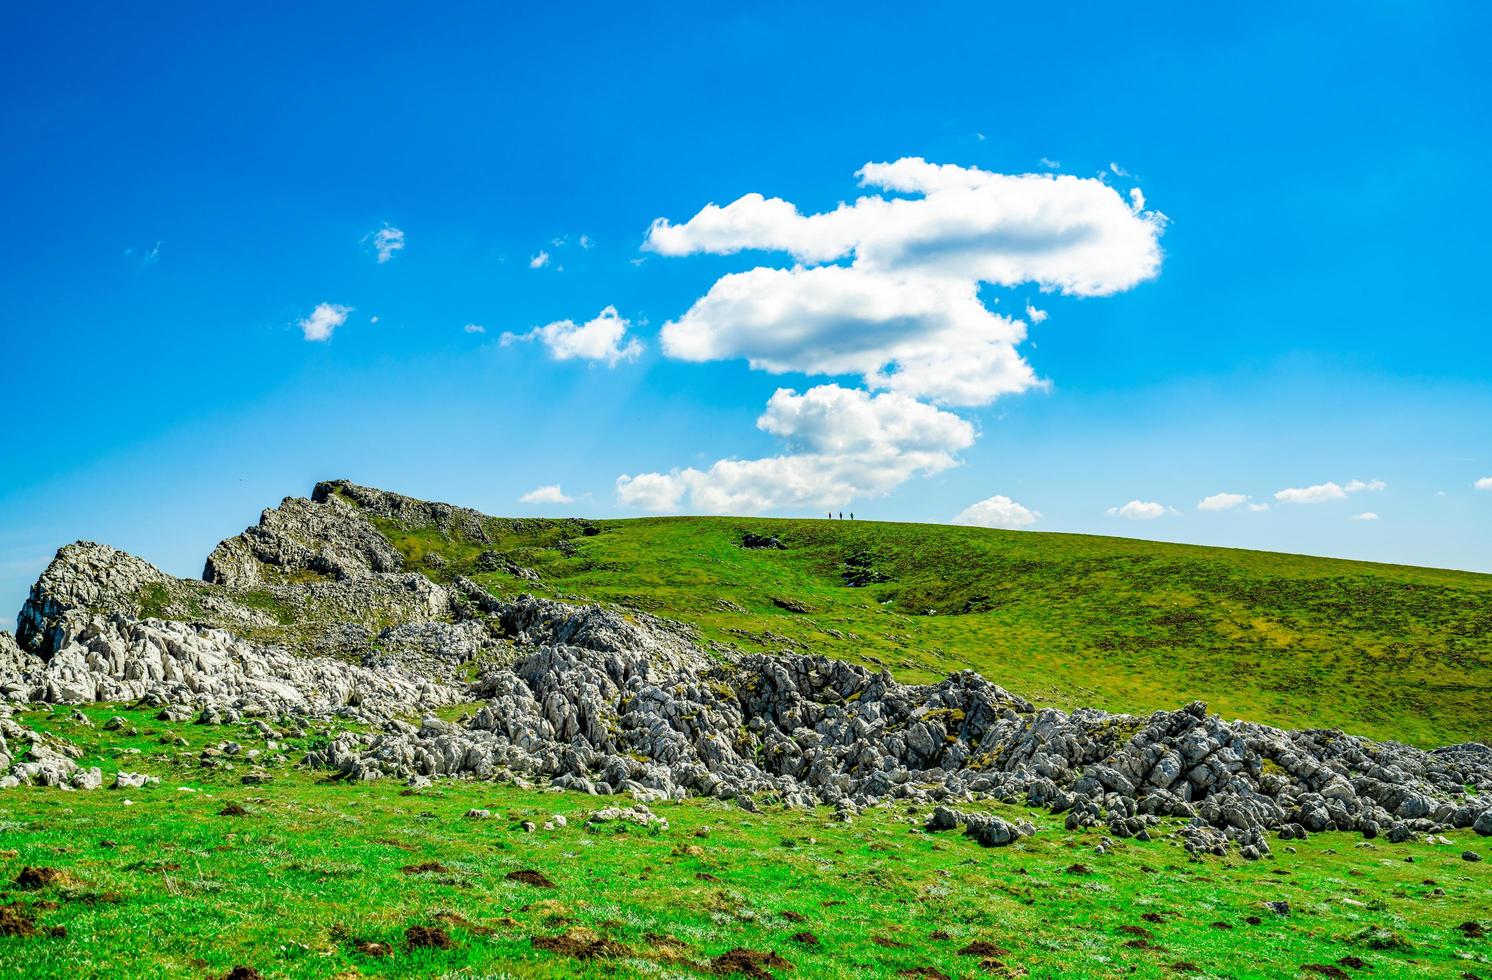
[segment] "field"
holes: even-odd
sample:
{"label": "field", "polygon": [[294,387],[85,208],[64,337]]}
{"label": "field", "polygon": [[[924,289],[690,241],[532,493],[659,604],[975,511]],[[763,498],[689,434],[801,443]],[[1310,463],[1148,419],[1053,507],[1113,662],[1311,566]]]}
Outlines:
{"label": "field", "polygon": [[[667,830],[584,821],[596,808],[629,802],[456,780],[411,793],[392,781],[346,786],[288,766],[269,785],[240,786],[243,764],[200,753],[231,738],[246,752],[267,747],[251,728],[162,724],[151,713],[100,707],[85,710],[86,726],[64,709],[18,716],[85,748],[84,764],[157,774],[158,787],[85,792],[33,789],[0,795],[0,933],[0,973],[41,977],[128,976],[218,977],[245,966],[267,976],[641,976],[766,975],[795,978],[1028,976],[1435,977],[1492,976],[1492,876],[1459,854],[1484,842],[1465,832],[1449,844],[1372,845],[1338,833],[1276,846],[1272,861],[1191,860],[1170,841],[1125,842],[1098,855],[1099,832],[1067,833],[1051,815],[1005,807],[1038,823],[1039,833],[1008,848],[986,851],[965,837],[922,831],[924,813],[900,806],[872,809],[846,825],[826,811],[749,812],[705,800],[656,806]],[[117,713],[127,721],[118,732],[102,728]],[[569,817],[565,827],[543,828],[555,813]],[[467,819],[472,807],[492,811],[487,819]]]}
{"label": "field", "polygon": [[[382,526],[412,564],[439,578],[472,571],[472,558],[491,547],[543,576],[537,584],[497,571],[473,576],[496,593],[526,591],[563,598],[620,603],[693,624],[706,639],[748,651],[813,651],[889,669],[904,681],[927,681],[967,667],[1040,704],[1146,712],[1201,699],[1222,715],[1291,727],[1331,727],[1425,747],[1492,737],[1492,575],[1100,537],[872,522],[699,518],[587,522],[492,519],[493,544],[454,540],[434,530]],[[778,537],[785,549],[741,547],[747,532]],[[449,561],[442,569],[427,568],[431,553]]]}

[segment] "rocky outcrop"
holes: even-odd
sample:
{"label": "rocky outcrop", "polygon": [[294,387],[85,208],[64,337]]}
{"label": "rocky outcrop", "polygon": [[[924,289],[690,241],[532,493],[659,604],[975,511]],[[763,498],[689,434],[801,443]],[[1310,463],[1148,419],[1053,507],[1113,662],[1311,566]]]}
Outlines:
{"label": "rocky outcrop", "polygon": [[[1181,842],[1192,853],[1267,854],[1266,830],[1289,839],[1333,829],[1396,840],[1463,827],[1492,835],[1492,748],[1470,743],[1427,752],[1324,730],[1289,731],[1213,716],[1200,702],[1142,717],[1091,710],[1041,709],[968,670],[929,685],[901,685],[890,675],[817,656],[750,656],[722,661],[702,653],[685,627],[643,614],[532,597],[499,598],[453,571],[447,586],[402,568],[398,553],[369,518],[485,542],[489,520],[474,512],[338,482],[318,485],[312,499],[291,498],[215,551],[204,583],[178,580],[125,553],[84,541],[63,549],[32,590],[15,640],[0,632],[0,693],[13,700],[145,702],[173,717],[218,722],[253,716],[352,717],[382,726],[377,732],[343,734],[307,759],[351,779],[456,777],[527,779],[589,793],[629,793],[643,801],[692,795],[793,805],[834,804],[840,819],[852,819],[858,807],[891,798],[940,803],[932,830],[959,827],[988,847],[1010,844],[1030,828],[953,808],[959,801],[1014,801],[1063,813],[1069,828],[1096,826],[1115,837],[1148,838],[1165,818],[1182,818]],[[27,763],[16,764],[0,745],[11,780],[88,787],[97,781],[56,746],[31,747]],[[460,724],[440,721],[427,712],[462,699],[485,702]]]}
{"label": "rocky outcrop", "polygon": [[357,508],[329,492],[320,500],[286,497],[278,508],[263,510],[258,525],[220,543],[208,557],[202,579],[217,584],[244,586],[268,582],[281,583],[320,577],[340,580],[403,570],[403,557]]}
{"label": "rocky outcrop", "polygon": [[[390,723],[382,733],[343,736],[311,760],[353,778],[456,776],[539,779],[582,792],[626,792],[645,800],[697,795],[775,800],[789,805],[847,802],[860,806],[889,798],[923,801],[994,800],[1024,803],[1067,814],[1068,827],[1101,826],[1114,836],[1148,838],[1163,816],[1190,819],[1197,829],[1184,842],[1195,853],[1235,846],[1248,858],[1267,854],[1266,829],[1292,838],[1327,829],[1406,837],[1475,825],[1492,803],[1492,766],[1479,746],[1428,752],[1328,731],[1288,731],[1211,716],[1200,703],[1143,718],[1093,711],[1042,710],[967,671],[932,686],[906,686],[881,673],[818,657],[751,656],[731,666],[661,668],[637,652],[545,645],[514,666],[483,675],[473,693],[488,703],[464,725]],[[954,821],[987,846],[1009,843],[1025,830],[980,819]]]}
{"label": "rocky outcrop", "polygon": [[491,519],[475,510],[443,503],[420,500],[381,490],[357,485],[344,480],[318,482],[310,499],[316,504],[323,505],[344,501],[353,504],[362,511],[386,519],[399,526],[414,529],[434,528],[446,535],[480,543],[490,541],[487,525]]}
{"label": "rocky outcrop", "polygon": [[80,540],[61,549],[33,586],[17,618],[17,640],[22,648],[40,656],[46,656],[60,647],[60,626],[63,615],[69,610],[80,608],[123,611],[131,615],[139,609],[142,595],[149,586],[166,584],[171,578],[142,559],[108,546]]}
{"label": "rocky outcrop", "polygon": [[22,691],[18,700],[50,703],[141,702],[157,706],[180,705],[227,720],[245,716],[340,715],[373,722],[398,714],[413,714],[461,699],[465,691],[394,667],[371,669],[329,658],[299,657],[278,648],[257,645],[221,630],[175,622],[133,619],[117,613],[107,616],[72,612],[62,620],[57,650],[22,677],[5,677],[4,686]]}

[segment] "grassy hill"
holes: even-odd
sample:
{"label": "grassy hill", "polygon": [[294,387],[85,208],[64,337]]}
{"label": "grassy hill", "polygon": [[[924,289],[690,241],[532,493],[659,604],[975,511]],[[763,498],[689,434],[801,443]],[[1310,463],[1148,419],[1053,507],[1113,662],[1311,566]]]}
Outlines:
{"label": "grassy hill", "polygon": [[[714,518],[654,518],[610,521],[490,520],[487,528],[496,543],[478,543],[385,521],[380,525],[412,564],[438,578],[469,574],[492,590],[621,603],[693,624],[705,639],[751,651],[808,650],[890,669],[902,680],[923,680],[968,667],[1041,704],[1144,712],[1200,699],[1225,715],[1293,727],[1330,727],[1427,746],[1492,737],[1492,575],[1103,537],[880,522]],[[542,575],[538,584],[500,571],[479,572],[474,559],[491,549]],[[779,538],[784,549],[742,547],[747,533]]]}

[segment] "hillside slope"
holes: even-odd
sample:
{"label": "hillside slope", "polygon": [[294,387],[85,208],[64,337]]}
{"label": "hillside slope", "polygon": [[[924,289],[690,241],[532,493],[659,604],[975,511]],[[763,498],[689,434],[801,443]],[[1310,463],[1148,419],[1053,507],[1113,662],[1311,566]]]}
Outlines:
{"label": "hillside slope", "polygon": [[[619,603],[692,624],[705,639],[750,651],[808,650],[891,670],[903,681],[927,681],[967,667],[1038,701],[1064,708],[1087,705],[1141,713],[1200,699],[1224,715],[1295,727],[1334,727],[1423,746],[1492,738],[1485,706],[1492,702],[1492,575],[1090,536],[858,521],[686,518],[591,521],[487,518],[484,543],[473,542],[456,529],[375,518],[409,563],[439,580],[466,573],[498,595],[518,592]],[[743,547],[747,534],[777,539],[784,547]]]}

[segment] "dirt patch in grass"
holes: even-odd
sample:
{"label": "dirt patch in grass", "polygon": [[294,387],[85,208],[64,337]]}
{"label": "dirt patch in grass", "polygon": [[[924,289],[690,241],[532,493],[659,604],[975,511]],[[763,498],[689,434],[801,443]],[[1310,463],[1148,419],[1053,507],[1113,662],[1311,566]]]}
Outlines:
{"label": "dirt patch in grass", "polygon": [[690,948],[683,942],[670,936],[649,932],[643,937],[648,944],[648,953],[654,958],[664,962],[675,963],[683,963],[689,961]]}
{"label": "dirt patch in grass", "polygon": [[958,950],[958,954],[965,956],[995,957],[1009,954],[1009,950],[987,941],[977,940]]}
{"label": "dirt patch in grass", "polygon": [[923,966],[900,970],[898,976],[909,978],[913,980],[952,980],[947,974],[934,967]]}
{"label": "dirt patch in grass", "polygon": [[794,942],[804,945],[812,946],[816,946],[820,945],[820,940],[815,934],[809,931],[802,931],[792,935],[790,939]]}
{"label": "dirt patch in grass", "polygon": [[1335,965],[1310,963],[1301,966],[1302,972],[1317,974],[1337,980],[1342,980],[1350,975]]}
{"label": "dirt patch in grass", "polygon": [[773,980],[773,975],[770,970],[792,970],[792,964],[774,952],[747,949],[738,947],[730,950],[712,960],[710,966],[712,972],[724,976],[738,973],[756,980]]}
{"label": "dirt patch in grass", "polygon": [[41,935],[56,938],[66,937],[66,928],[61,926],[47,927],[39,927],[36,922],[33,911],[18,903],[12,903],[0,908],[0,936],[31,937]]}
{"label": "dirt patch in grass", "polygon": [[406,931],[406,947],[412,950],[418,948],[449,949],[454,948],[455,944],[449,935],[443,928],[436,926],[411,926]]}
{"label": "dirt patch in grass", "polygon": [[1455,929],[1461,933],[1468,938],[1478,939],[1485,938],[1486,934],[1485,928],[1480,922],[1474,921],[1469,921],[1461,923]]}
{"label": "dirt patch in grass", "polygon": [[393,955],[393,948],[387,943],[376,941],[358,940],[353,943],[354,950],[360,954],[374,958],[386,958]]}
{"label": "dirt patch in grass", "polygon": [[1092,869],[1085,865],[1080,863],[1076,863],[1066,868],[1065,871],[1067,874],[1078,875],[1089,875],[1093,874]]}
{"label": "dirt patch in grass", "polygon": [[602,958],[624,957],[633,955],[630,948],[618,942],[599,936],[587,929],[577,928],[556,936],[534,936],[531,941],[534,948],[583,960]]}
{"label": "dirt patch in grass", "polygon": [[224,980],[263,980],[263,975],[256,969],[249,966],[237,965],[224,975]]}
{"label": "dirt patch in grass", "polygon": [[542,873],[531,869],[523,869],[510,872],[505,875],[505,880],[518,882],[541,888],[555,888],[555,884]]}
{"label": "dirt patch in grass", "polygon": [[249,811],[241,805],[235,802],[231,802],[218,811],[218,815],[228,817],[240,817],[249,815]]}
{"label": "dirt patch in grass", "polygon": [[451,870],[438,861],[429,861],[418,864],[403,865],[400,870],[404,875],[411,875],[431,873],[448,874]]}
{"label": "dirt patch in grass", "polygon": [[1356,970],[1362,970],[1368,968],[1368,964],[1361,958],[1354,956],[1347,956],[1339,959],[1336,964]]}
{"label": "dirt patch in grass", "polygon": [[789,910],[783,910],[779,912],[780,916],[790,922],[799,923],[806,921],[807,917],[800,913]]}
{"label": "dirt patch in grass", "polygon": [[884,948],[891,948],[896,949],[905,948],[909,948],[909,944],[900,941],[886,936],[875,935],[871,937],[871,942],[877,946]]}
{"label": "dirt patch in grass", "polygon": [[80,882],[70,874],[60,869],[43,866],[28,866],[23,868],[13,884],[16,889],[26,891],[37,890],[48,887],[60,887],[75,886]]}

